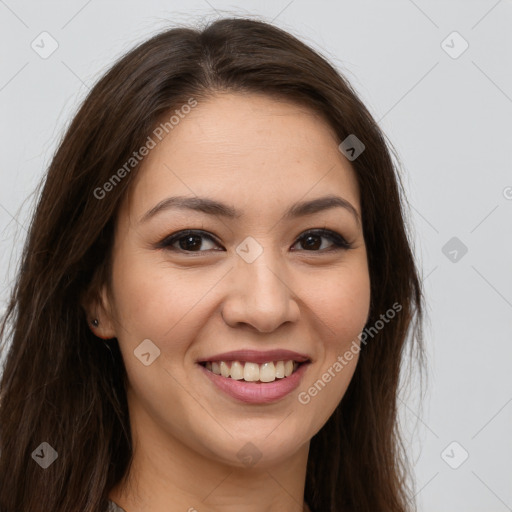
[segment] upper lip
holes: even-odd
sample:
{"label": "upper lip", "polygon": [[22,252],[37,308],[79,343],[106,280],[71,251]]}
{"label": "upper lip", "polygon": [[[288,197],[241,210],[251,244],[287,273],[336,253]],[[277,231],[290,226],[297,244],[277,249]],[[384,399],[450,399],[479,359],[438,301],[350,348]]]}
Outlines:
{"label": "upper lip", "polygon": [[260,351],[245,349],[240,350],[230,351],[199,359],[197,362],[199,363],[217,361],[238,361],[251,362],[259,364],[272,361],[285,361],[292,360],[300,363],[305,362],[310,360],[310,357],[304,354],[284,349],[277,349],[266,351]]}

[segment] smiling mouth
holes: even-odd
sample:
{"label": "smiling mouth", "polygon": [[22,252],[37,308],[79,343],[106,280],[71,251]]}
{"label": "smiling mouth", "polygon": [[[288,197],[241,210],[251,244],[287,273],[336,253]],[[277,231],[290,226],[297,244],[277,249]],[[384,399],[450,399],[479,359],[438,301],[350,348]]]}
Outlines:
{"label": "smiling mouth", "polygon": [[263,383],[273,382],[280,379],[285,379],[294,373],[301,365],[310,363],[309,361],[303,362],[299,362],[292,360],[271,361],[259,364],[253,362],[235,361],[208,361],[199,363],[208,370],[215,374],[226,378],[248,382]]}

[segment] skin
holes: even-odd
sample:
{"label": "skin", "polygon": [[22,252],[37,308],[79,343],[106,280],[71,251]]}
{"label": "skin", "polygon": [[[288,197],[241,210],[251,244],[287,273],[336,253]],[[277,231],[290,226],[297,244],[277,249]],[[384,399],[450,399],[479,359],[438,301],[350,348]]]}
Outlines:
{"label": "skin", "polygon": [[[224,93],[199,103],[146,157],[117,217],[113,258],[112,289],[102,288],[102,303],[89,305],[89,314],[100,322],[94,333],[105,338],[117,337],[128,375],[127,393],[134,446],[134,460],[129,479],[116,486],[108,496],[128,512],[210,511],[237,512],[302,512],[309,441],[327,421],[345,393],[358,361],[358,353],[306,406],[298,401],[298,394],[309,389],[357,339],[369,316],[370,284],[363,230],[349,210],[338,207],[290,220],[282,219],[285,210],[294,203],[331,194],[347,199],[361,216],[358,185],[352,165],[338,149],[339,141],[325,121],[307,108],[261,95]],[[284,348],[307,354],[312,361],[298,389],[277,402],[264,405],[246,405],[218,391],[195,363],[199,358],[242,348],[261,350]],[[140,218],[161,200],[171,195],[204,196],[221,201],[244,212],[239,219],[226,219],[188,210],[166,209],[142,224]],[[203,230],[215,237],[213,241],[203,235],[188,253],[175,241],[175,250],[156,248],[157,242],[185,228]],[[308,229],[332,229],[353,244],[351,249],[337,248],[329,238],[317,234],[313,249],[298,238]],[[236,247],[249,235],[263,247],[263,253],[250,264],[237,254]],[[162,353],[147,367],[133,353],[144,339],[150,339]],[[262,456],[254,465],[246,465],[236,453],[250,441]]]}

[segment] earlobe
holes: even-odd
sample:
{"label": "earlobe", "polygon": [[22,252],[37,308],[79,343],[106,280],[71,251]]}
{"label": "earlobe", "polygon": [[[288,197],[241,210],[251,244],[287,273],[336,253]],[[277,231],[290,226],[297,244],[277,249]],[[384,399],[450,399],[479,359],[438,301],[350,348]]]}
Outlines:
{"label": "earlobe", "polygon": [[105,329],[100,328],[98,319],[93,319],[93,320],[89,322],[91,326],[90,328],[94,335],[104,340],[106,340],[116,337],[114,336],[104,336],[100,333]]}
{"label": "earlobe", "polygon": [[116,337],[116,334],[111,315],[111,308],[105,287],[103,285],[98,296],[90,300],[88,304],[81,303],[86,313],[88,326],[95,336],[105,340],[111,339]]}

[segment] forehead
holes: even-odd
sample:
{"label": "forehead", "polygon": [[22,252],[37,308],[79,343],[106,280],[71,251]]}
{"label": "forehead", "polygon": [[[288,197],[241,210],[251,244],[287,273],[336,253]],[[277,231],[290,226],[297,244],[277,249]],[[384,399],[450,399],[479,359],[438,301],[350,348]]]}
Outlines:
{"label": "forehead", "polygon": [[262,208],[286,207],[288,203],[328,193],[339,193],[359,210],[359,193],[356,175],[350,163],[338,149],[339,141],[332,129],[321,116],[308,108],[295,103],[258,94],[243,94],[223,93],[198,103],[169,130],[142,161],[126,202],[131,217],[140,218],[147,209],[169,195],[209,196],[245,208],[256,207],[253,213],[261,213]]}

